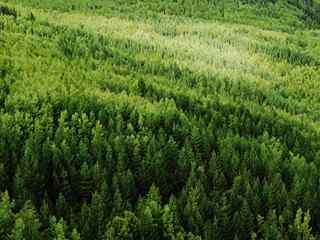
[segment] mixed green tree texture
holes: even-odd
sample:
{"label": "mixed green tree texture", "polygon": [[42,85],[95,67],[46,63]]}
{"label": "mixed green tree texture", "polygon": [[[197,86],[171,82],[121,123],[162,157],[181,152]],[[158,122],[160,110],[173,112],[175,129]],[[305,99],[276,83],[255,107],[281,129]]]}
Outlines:
{"label": "mixed green tree texture", "polygon": [[0,240],[247,240],[312,240],[320,238],[320,0],[51,0],[0,0]]}

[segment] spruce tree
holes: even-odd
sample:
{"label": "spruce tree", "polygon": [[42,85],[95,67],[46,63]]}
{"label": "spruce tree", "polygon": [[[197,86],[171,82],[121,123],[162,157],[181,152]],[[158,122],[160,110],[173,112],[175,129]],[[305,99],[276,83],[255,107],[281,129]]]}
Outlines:
{"label": "spruce tree", "polygon": [[10,200],[8,192],[4,192],[1,196],[0,207],[0,239],[7,239],[11,231],[13,223],[14,223],[14,215],[12,211],[12,210],[14,206],[12,202]]}
{"label": "spruce tree", "polygon": [[[26,227],[23,219],[21,218],[17,218],[15,221],[15,223],[11,234],[10,237],[11,240],[26,240],[25,233],[25,229]],[[2,239],[8,239],[8,237],[4,238]]]}
{"label": "spruce tree", "polygon": [[[71,240],[81,240],[81,239],[80,235],[76,229],[73,229],[71,235]],[[102,239],[101,237],[100,239]]]}
{"label": "spruce tree", "polygon": [[35,240],[39,240],[40,238],[40,231],[41,223],[38,217],[38,215],[31,201],[27,201],[24,205],[22,209],[16,214],[16,220],[20,218],[19,222],[23,221],[25,227],[24,228],[23,235],[26,239]]}

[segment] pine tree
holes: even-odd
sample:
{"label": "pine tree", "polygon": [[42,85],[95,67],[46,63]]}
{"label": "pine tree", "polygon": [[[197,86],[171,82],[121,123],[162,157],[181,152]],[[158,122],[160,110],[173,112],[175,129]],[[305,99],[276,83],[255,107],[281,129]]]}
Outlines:
{"label": "pine tree", "polygon": [[111,145],[110,144],[106,144],[106,151],[105,162],[103,166],[105,167],[106,175],[105,177],[107,182],[111,182],[113,174],[112,168],[113,169],[115,169],[115,162],[113,154],[113,149]]}
{"label": "pine tree", "polygon": [[[11,234],[10,239],[13,240],[26,240],[24,232],[26,227],[24,222],[22,218],[17,218],[15,221],[14,227]],[[6,239],[8,238],[4,238],[2,239]]]}
{"label": "pine tree", "polygon": [[112,207],[112,194],[110,190],[110,188],[106,180],[102,180],[102,183],[100,187],[100,194],[103,201],[103,209],[105,218],[109,217],[111,213]]}
{"label": "pine tree", "polygon": [[7,239],[11,231],[12,226],[14,221],[14,216],[12,211],[13,205],[13,203],[11,203],[8,192],[4,192],[1,197],[0,206],[0,239]]}
{"label": "pine tree", "polygon": [[152,213],[152,211],[149,206],[144,206],[140,211],[141,227],[141,233],[145,239],[153,239],[158,240],[160,237],[159,233],[157,231],[157,227],[156,222]]}
{"label": "pine tree", "polygon": [[55,216],[50,216],[49,220],[48,233],[48,239],[52,240],[53,239],[55,238],[55,226],[57,222],[57,220]]}
{"label": "pine tree", "polygon": [[23,235],[26,239],[35,240],[39,240],[40,238],[40,230],[41,224],[36,211],[30,201],[27,201],[24,205],[23,209],[20,210],[18,214],[16,214],[16,219],[17,219],[21,218],[25,225]]}
{"label": "pine tree", "polygon": [[88,221],[90,226],[90,232],[91,230],[90,236],[95,239],[102,239],[104,232],[104,226],[105,228],[104,221],[104,207],[103,200],[100,194],[98,193],[94,193],[92,199],[90,206],[90,213]]}
{"label": "pine tree", "polygon": [[219,237],[219,232],[218,225],[218,221],[216,217],[215,216],[212,220],[208,220],[205,224],[204,229],[204,239],[210,240],[211,239],[222,239],[220,238]]}
{"label": "pine tree", "polygon": [[139,171],[139,170],[141,167],[142,156],[141,155],[141,146],[139,140],[136,138],[135,137],[133,144],[133,150],[131,162],[132,162],[132,170],[134,175],[138,175]]}
{"label": "pine tree", "polygon": [[194,235],[194,234],[190,232],[189,234],[188,232],[187,239],[188,240],[201,240],[201,237],[197,235]]}
{"label": "pine tree", "polygon": [[208,171],[207,173],[209,181],[208,181],[210,186],[214,193],[218,194],[220,192],[225,190],[226,183],[226,179],[223,172],[223,164],[221,161],[221,159],[217,158],[217,157],[214,151],[209,161]]}
{"label": "pine tree", "polygon": [[88,202],[91,196],[92,190],[92,179],[89,167],[87,163],[86,162],[82,164],[80,172],[81,179],[80,182],[80,194],[81,198],[84,202]]}
{"label": "pine tree", "polygon": [[150,188],[148,193],[145,199],[140,199],[137,209],[139,219],[141,220],[141,234],[147,239],[160,239],[161,237],[161,223],[162,219],[161,218],[162,210],[160,202],[160,194],[158,188],[156,188],[153,184]]}
{"label": "pine tree", "polygon": [[0,162],[0,192],[6,191],[4,190],[10,186],[10,185],[7,179],[6,170],[5,172],[4,164]]}
{"label": "pine tree", "polygon": [[238,219],[238,220],[235,225],[238,231],[238,237],[241,239],[247,239],[250,235],[253,230],[253,216],[246,200],[244,200],[242,204],[242,206],[239,212]]}
{"label": "pine tree", "polygon": [[31,140],[27,141],[27,142],[23,160],[20,165],[22,170],[21,173],[23,180],[25,190],[29,192],[31,198],[27,200],[34,200],[34,201],[38,200],[38,195],[42,190],[44,188],[44,184],[45,182],[43,173],[40,168],[39,160],[37,155],[40,155],[35,151],[41,151],[33,149],[35,148],[33,140]]}
{"label": "pine tree", "polygon": [[25,186],[25,183],[21,173],[21,169],[19,168],[18,168],[15,175],[14,184],[14,196],[17,208],[21,208],[25,202],[27,200],[31,199],[30,193],[27,190]]}
{"label": "pine tree", "polygon": [[61,219],[57,222],[55,217],[53,217],[50,219],[49,234],[49,240],[67,240],[66,235],[66,229],[65,222]]}
{"label": "pine tree", "polygon": [[126,199],[127,203],[126,205],[129,205],[130,201],[134,195],[135,191],[135,182],[134,177],[130,169],[127,170],[123,172],[120,172],[117,174],[120,187],[123,199]]}
{"label": "pine tree", "polygon": [[171,196],[169,203],[164,206],[162,215],[161,220],[162,218],[163,232],[165,239],[175,239],[177,234],[182,230],[180,224],[177,211],[176,200],[172,197]]}
{"label": "pine tree", "polygon": [[42,201],[42,202],[40,210],[40,218],[41,222],[43,225],[43,227],[47,228],[49,225],[49,217],[50,219],[49,214],[50,214],[49,210],[48,201],[48,196],[46,192],[45,195]]}
{"label": "pine tree", "polygon": [[101,164],[103,163],[102,160],[104,146],[103,143],[104,136],[103,129],[102,125],[98,122],[97,122],[95,127],[92,131],[93,138],[92,141],[92,149],[93,155],[96,161],[97,161]]}
{"label": "pine tree", "polygon": [[203,146],[204,144],[202,140],[202,136],[199,128],[194,128],[192,129],[191,138],[193,147],[195,151],[195,152],[200,153],[202,153],[204,149]]}
{"label": "pine tree", "polygon": [[66,217],[67,215],[67,211],[68,211],[67,207],[67,203],[65,198],[63,194],[61,193],[60,192],[58,198],[56,202],[56,206],[57,216],[61,217],[62,218]]}
{"label": "pine tree", "polygon": [[107,226],[106,232],[104,238],[106,240],[127,240],[144,239],[140,236],[139,229],[139,225],[137,217],[131,212],[126,211],[123,217],[117,216],[112,219],[112,220]]}
{"label": "pine tree", "polygon": [[311,228],[309,225],[311,219],[310,216],[309,212],[303,213],[304,212],[300,209],[298,209],[296,213],[296,216],[293,224],[289,226],[289,231],[293,239],[302,240],[315,240],[315,237],[312,235]]}
{"label": "pine tree", "polygon": [[[278,240],[282,239],[281,233],[279,228],[277,216],[275,211],[274,210],[270,210],[269,214],[268,212],[268,217],[265,223],[261,224],[263,223],[258,224],[261,225],[263,227],[262,234],[264,239],[269,240],[274,240],[272,239]],[[260,219],[260,222],[262,222],[262,219]]]}
{"label": "pine tree", "polygon": [[233,229],[231,223],[231,209],[230,204],[228,201],[228,200],[224,194],[221,198],[220,206],[218,206],[217,211],[217,216],[219,227],[218,226],[219,232],[219,238],[222,239],[230,239],[231,236],[230,236],[233,231]]}
{"label": "pine tree", "polygon": [[124,209],[124,206],[122,197],[120,192],[119,189],[116,189],[116,190],[113,197],[113,208],[112,215],[115,216],[119,215]]}
{"label": "pine tree", "polygon": [[201,204],[201,193],[200,188],[197,184],[196,186],[192,187],[188,193],[187,194],[187,201],[184,210],[185,219],[189,230],[194,233],[198,234],[202,231],[203,223],[204,225]]}
{"label": "pine tree", "polygon": [[84,162],[89,160],[90,158],[89,150],[87,144],[81,139],[79,143],[79,157],[80,163],[84,163]]}
{"label": "pine tree", "polygon": [[183,147],[179,152],[179,153],[177,161],[177,166],[179,171],[177,173],[181,174],[184,177],[186,177],[190,171],[191,169],[192,162],[195,160],[195,156],[192,149],[191,145],[187,142],[188,143],[185,143]]}
{"label": "pine tree", "polygon": [[[81,239],[80,235],[76,229],[73,229],[71,235],[71,240],[81,240]],[[101,239],[103,238],[98,238]]]}
{"label": "pine tree", "polygon": [[84,202],[81,208],[80,216],[80,220],[79,227],[80,233],[83,239],[91,239],[91,232],[89,218],[90,220],[90,210],[89,206],[85,203]]}

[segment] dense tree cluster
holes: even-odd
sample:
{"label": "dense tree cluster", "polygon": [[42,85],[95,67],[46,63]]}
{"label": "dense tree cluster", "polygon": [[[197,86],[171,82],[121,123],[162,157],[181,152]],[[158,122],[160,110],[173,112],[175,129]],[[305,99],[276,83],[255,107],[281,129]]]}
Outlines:
{"label": "dense tree cluster", "polygon": [[77,11],[83,11],[101,15],[112,16],[124,15],[133,18],[151,18],[158,17],[164,14],[168,15],[192,17],[203,19],[217,19],[229,22],[236,22],[270,28],[275,27],[286,31],[297,27],[302,28],[308,26],[319,26],[320,22],[320,4],[318,0],[224,0],[167,0],[160,2],[157,0],[139,0],[135,1],[119,0],[97,0],[93,1],[89,0],[63,1],[42,0],[40,4],[38,0],[1,0],[5,2],[13,2],[31,6],[70,12]]}
{"label": "dense tree cluster", "polygon": [[[236,81],[191,70],[169,61],[162,61],[165,54],[155,47],[52,24],[44,20],[39,20],[32,13],[19,16],[13,8],[2,6],[0,10],[0,87],[0,239],[62,240],[129,239],[207,240],[216,239],[316,239],[320,233],[320,184],[320,149],[318,80],[320,57],[310,51],[303,51],[298,38],[293,37],[282,45],[271,41],[258,43],[251,47],[256,53],[300,68],[296,76],[307,76],[303,89],[284,87],[268,88],[243,81]],[[310,36],[311,45],[317,47]],[[318,88],[313,93],[310,86]]]}

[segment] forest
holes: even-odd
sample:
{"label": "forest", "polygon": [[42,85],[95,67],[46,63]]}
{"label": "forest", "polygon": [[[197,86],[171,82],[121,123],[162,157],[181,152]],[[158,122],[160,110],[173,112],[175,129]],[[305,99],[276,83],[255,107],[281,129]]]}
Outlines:
{"label": "forest", "polygon": [[47,0],[0,0],[0,240],[247,240],[315,240],[320,238],[320,0]]}

